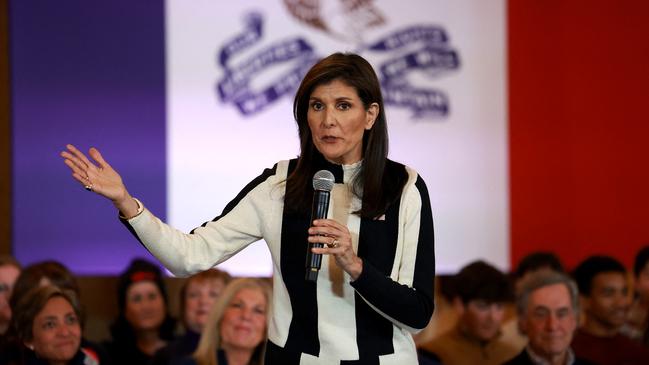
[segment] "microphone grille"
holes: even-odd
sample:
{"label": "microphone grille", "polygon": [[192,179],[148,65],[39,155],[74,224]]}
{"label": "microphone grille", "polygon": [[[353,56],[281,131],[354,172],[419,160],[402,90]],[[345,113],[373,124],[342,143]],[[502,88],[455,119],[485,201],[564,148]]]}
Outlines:
{"label": "microphone grille", "polygon": [[334,175],[330,171],[326,170],[320,170],[314,174],[313,181],[313,189],[317,190],[330,192],[333,188],[335,181]]}

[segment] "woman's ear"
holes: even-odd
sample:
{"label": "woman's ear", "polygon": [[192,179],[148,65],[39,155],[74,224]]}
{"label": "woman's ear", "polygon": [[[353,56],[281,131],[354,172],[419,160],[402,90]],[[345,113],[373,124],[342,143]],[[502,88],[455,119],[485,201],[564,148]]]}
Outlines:
{"label": "woman's ear", "polygon": [[366,118],[367,116],[365,127],[366,130],[370,130],[375,122],[380,110],[380,108],[378,103],[372,103],[368,108],[366,112]]}

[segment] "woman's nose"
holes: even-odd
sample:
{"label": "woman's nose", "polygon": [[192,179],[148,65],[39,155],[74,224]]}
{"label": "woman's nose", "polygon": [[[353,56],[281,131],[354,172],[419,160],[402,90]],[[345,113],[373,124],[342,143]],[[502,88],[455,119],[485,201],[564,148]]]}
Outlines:
{"label": "woman's nose", "polygon": [[323,121],[325,126],[328,127],[334,126],[336,123],[336,115],[335,111],[328,109],[324,111],[324,121]]}
{"label": "woman's nose", "polygon": [[60,336],[66,336],[70,335],[71,331],[70,325],[64,324],[60,326],[59,327],[57,333]]}

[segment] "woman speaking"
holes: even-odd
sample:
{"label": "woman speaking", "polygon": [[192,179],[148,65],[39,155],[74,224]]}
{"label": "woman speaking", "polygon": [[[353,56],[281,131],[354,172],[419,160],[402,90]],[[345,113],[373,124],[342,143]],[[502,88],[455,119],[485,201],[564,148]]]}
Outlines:
{"label": "woman speaking", "polygon": [[[174,274],[184,276],[216,266],[260,238],[267,242],[273,261],[273,293],[265,357],[265,364],[417,364],[415,345],[410,334],[427,326],[433,312],[434,242],[432,216],[427,189],[423,180],[413,169],[388,159],[388,137],[384,106],[378,79],[370,64],[359,55],[335,53],[319,61],[307,72],[296,93],[292,110],[299,129],[300,153],[297,159],[281,161],[250,182],[225,208],[221,215],[186,234],[166,225],[145,208],[144,204],[131,196],[118,174],[94,147],[88,151],[92,161],[71,144],[61,154],[75,179],[88,190],[110,199],[131,232]],[[319,170],[329,170],[333,175],[326,218],[312,220],[311,205],[314,194],[312,179]],[[314,255],[323,259],[319,271],[307,281],[306,261]]]}

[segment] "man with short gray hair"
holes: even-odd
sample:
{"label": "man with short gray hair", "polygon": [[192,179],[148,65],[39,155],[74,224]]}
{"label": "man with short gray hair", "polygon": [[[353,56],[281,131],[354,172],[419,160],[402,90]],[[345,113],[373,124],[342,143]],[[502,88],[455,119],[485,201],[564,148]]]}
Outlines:
{"label": "man with short gray hair", "polygon": [[516,305],[519,318],[519,328],[529,339],[528,343],[524,350],[512,359],[505,363],[505,365],[583,365],[591,363],[575,357],[570,345],[578,323],[579,303],[579,294],[575,283],[566,275],[558,272],[550,271],[541,271],[533,274],[522,282],[517,297]]}

